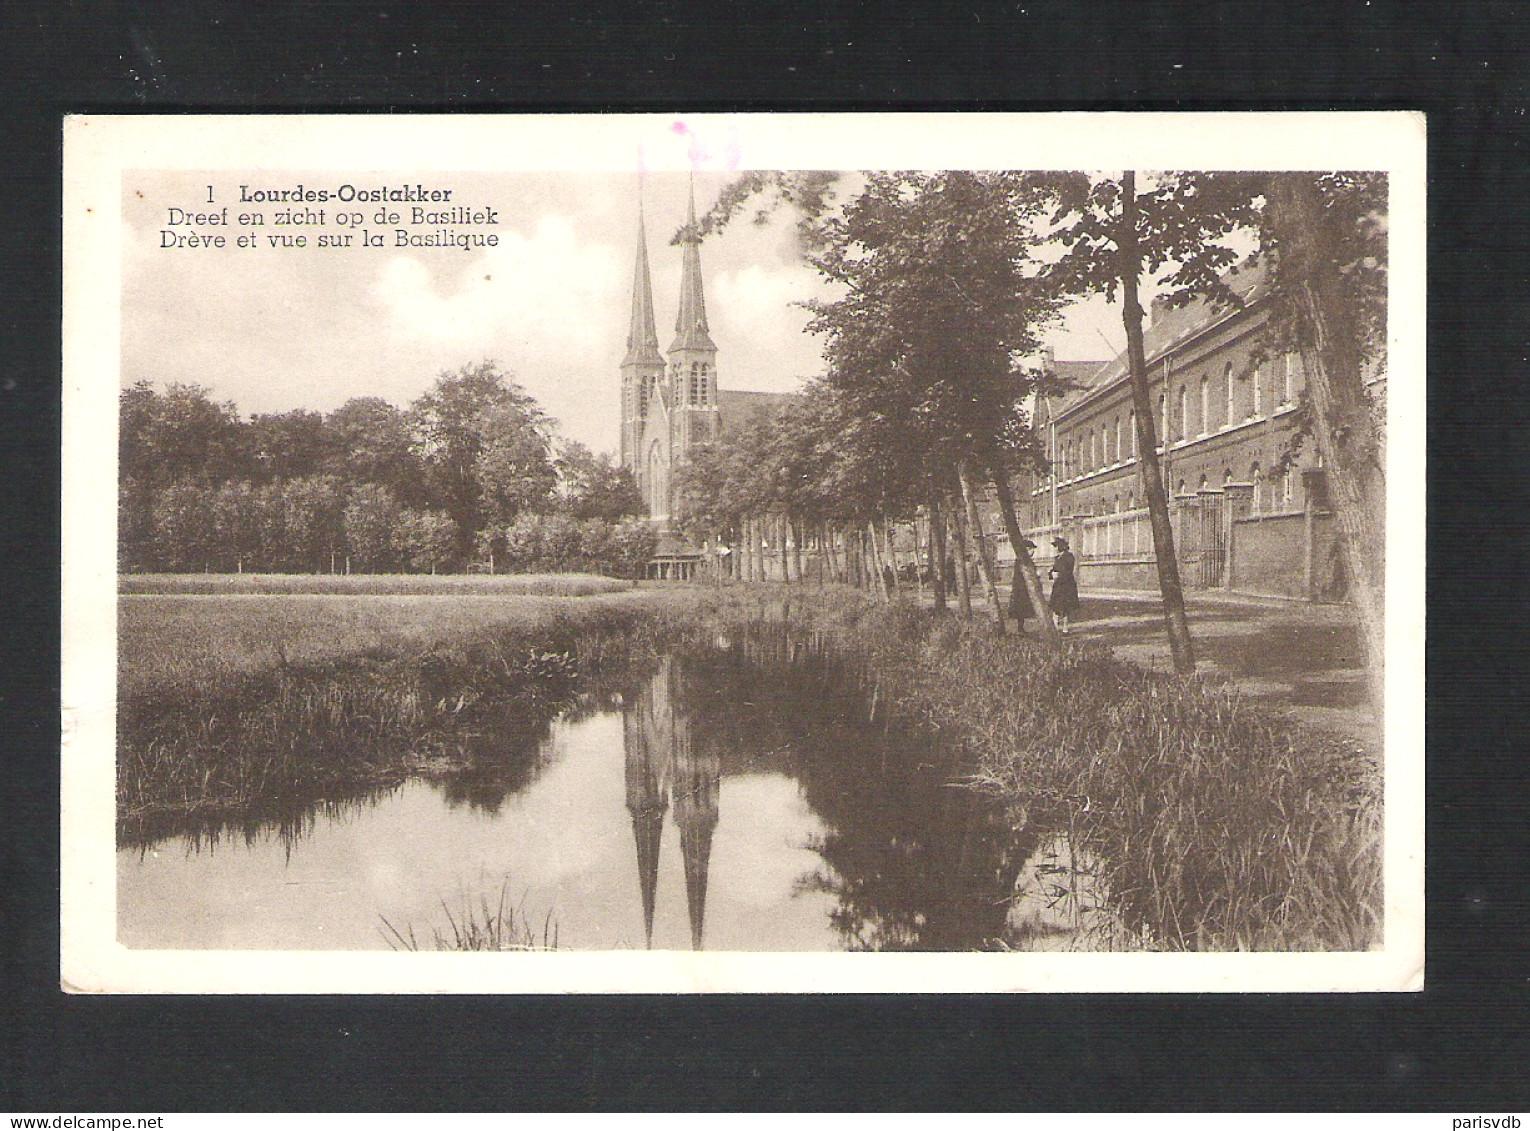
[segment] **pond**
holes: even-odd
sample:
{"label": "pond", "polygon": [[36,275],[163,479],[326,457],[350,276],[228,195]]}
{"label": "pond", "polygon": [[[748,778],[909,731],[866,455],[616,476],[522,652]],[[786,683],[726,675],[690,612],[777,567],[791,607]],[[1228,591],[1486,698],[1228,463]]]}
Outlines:
{"label": "pond", "polygon": [[390,927],[430,948],[469,909],[508,901],[537,936],[566,949],[933,950],[1070,945],[1090,912],[1065,838],[1020,828],[994,799],[958,784],[963,767],[934,741],[890,720],[872,679],[835,660],[812,641],[775,631],[673,652],[611,691],[574,704],[536,733],[508,735],[497,752],[443,781],[416,780],[277,822],[208,827],[119,849],[118,936],[129,947],[183,949],[376,949],[390,946]]}

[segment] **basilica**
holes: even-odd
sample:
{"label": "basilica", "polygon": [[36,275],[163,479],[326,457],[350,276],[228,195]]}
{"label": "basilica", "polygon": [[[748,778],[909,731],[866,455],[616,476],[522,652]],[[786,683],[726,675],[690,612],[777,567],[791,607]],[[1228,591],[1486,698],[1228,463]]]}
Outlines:
{"label": "basilica", "polygon": [[633,472],[650,517],[660,530],[659,563],[677,576],[689,576],[700,552],[687,543],[681,532],[681,504],[676,491],[676,474],[694,448],[717,438],[727,427],[736,426],[753,413],[788,399],[789,395],[721,389],[719,385],[717,346],[710,334],[706,310],[693,186],[681,243],[681,281],[675,335],[666,352],[660,353],[644,222],[640,208],[630,323],[621,371],[621,465]]}

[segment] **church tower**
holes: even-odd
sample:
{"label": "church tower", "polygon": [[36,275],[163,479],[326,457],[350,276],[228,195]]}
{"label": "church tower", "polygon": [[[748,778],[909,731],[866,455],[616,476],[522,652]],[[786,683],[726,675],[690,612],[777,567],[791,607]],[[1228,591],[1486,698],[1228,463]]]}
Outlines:
{"label": "church tower", "polygon": [[717,347],[709,335],[701,270],[700,242],[692,183],[689,193],[687,223],[678,241],[682,246],[682,271],[676,333],[666,358],[658,350],[644,225],[640,206],[637,256],[627,350],[622,366],[622,465],[632,471],[652,519],[662,530],[673,531],[680,516],[675,496],[676,471],[685,464],[693,447],[714,439],[721,430],[716,365]]}
{"label": "church tower", "polygon": [[633,471],[642,487],[643,471],[640,456],[645,420],[664,376],[665,364],[658,345],[643,212],[640,200],[638,231],[631,314],[626,354],[621,365],[622,385],[620,456],[622,466]]}
{"label": "church tower", "polygon": [[694,181],[689,190],[687,224],[681,239],[683,250],[681,285],[675,337],[668,350],[670,388],[678,409],[672,423],[673,465],[679,467],[688,458],[691,448],[715,439],[720,429],[716,365],[717,347],[709,335],[700,260],[700,237],[695,214]]}

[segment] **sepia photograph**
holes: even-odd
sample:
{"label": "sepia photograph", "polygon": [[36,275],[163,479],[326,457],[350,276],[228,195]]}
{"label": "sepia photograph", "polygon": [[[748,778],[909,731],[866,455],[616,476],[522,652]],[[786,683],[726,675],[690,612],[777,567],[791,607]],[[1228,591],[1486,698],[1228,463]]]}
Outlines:
{"label": "sepia photograph", "polygon": [[65,988],[87,992],[1417,990],[1423,986],[1423,118],[1401,113],[1120,115],[796,115],[321,118],[75,117],[65,130],[63,961]]}

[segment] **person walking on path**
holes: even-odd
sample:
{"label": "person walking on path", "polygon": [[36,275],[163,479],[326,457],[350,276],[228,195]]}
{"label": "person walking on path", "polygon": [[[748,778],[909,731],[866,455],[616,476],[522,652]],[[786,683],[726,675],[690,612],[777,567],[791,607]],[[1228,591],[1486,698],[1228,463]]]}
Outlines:
{"label": "person walking on path", "polygon": [[1065,537],[1057,537],[1051,542],[1058,552],[1052,563],[1049,574],[1053,581],[1049,604],[1058,624],[1059,631],[1066,636],[1070,631],[1070,618],[1080,607],[1076,578],[1076,560]]}

